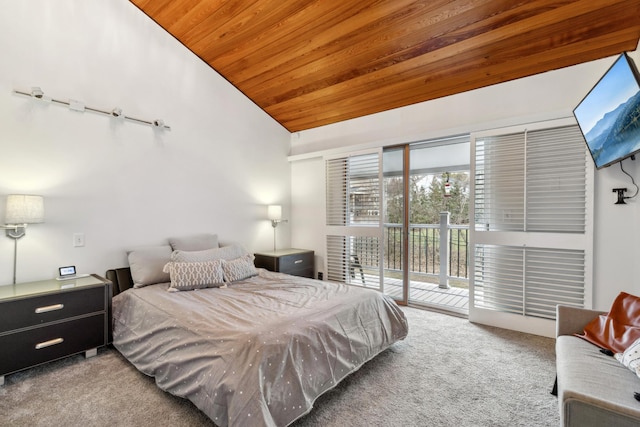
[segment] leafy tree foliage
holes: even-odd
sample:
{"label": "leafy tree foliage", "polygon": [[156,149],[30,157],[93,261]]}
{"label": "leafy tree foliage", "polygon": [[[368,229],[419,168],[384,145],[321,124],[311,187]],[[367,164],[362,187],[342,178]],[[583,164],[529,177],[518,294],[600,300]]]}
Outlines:
{"label": "leafy tree foliage", "polygon": [[[445,173],[438,175],[412,175],[409,179],[409,184],[411,223],[416,224],[438,224],[440,220],[440,212],[450,211],[450,223],[455,224],[469,224],[469,174],[465,172],[456,173]],[[385,179],[386,204],[387,223],[401,223],[403,215],[403,184],[401,176]],[[449,196],[445,196],[445,186],[448,180],[450,187]]]}

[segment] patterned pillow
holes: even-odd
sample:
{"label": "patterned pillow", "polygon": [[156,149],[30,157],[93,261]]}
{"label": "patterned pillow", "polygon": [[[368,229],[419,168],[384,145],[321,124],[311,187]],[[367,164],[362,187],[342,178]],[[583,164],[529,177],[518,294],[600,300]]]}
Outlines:
{"label": "patterned pillow", "polygon": [[615,353],[614,356],[615,358],[632,371],[640,378],[640,339],[637,339],[634,343],[629,346],[623,353]]}
{"label": "patterned pillow", "polygon": [[191,290],[212,287],[220,287],[224,285],[224,278],[221,260],[213,260],[204,262],[170,262],[165,265],[163,271],[169,273],[171,282],[168,291],[173,292]]}
{"label": "patterned pillow", "polygon": [[222,247],[198,251],[189,251],[175,250],[171,255],[171,261],[178,262],[201,262],[219,259],[232,260],[249,254],[248,251],[239,245],[231,245]]}
{"label": "patterned pillow", "polygon": [[222,260],[222,262],[224,273],[224,278],[226,282],[233,282],[255,276],[258,274],[253,262],[253,255],[247,255],[242,257],[231,260]]}

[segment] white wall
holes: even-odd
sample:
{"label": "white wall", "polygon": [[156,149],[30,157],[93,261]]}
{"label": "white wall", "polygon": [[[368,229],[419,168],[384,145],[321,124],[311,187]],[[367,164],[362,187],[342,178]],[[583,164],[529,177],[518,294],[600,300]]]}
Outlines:
{"label": "white wall", "polygon": [[325,237],[324,233],[325,221],[325,199],[324,162],[318,158],[291,162],[291,176],[292,188],[291,197],[292,201],[291,208],[291,241],[292,247],[315,250],[315,270],[324,272],[325,252]]}
{"label": "white wall", "polygon": [[[266,204],[281,203],[288,216],[290,197],[289,133],[127,0],[34,0],[24,1],[0,0],[0,165],[0,222],[4,222],[5,194],[16,193],[45,195],[46,223],[28,226],[27,235],[18,242],[18,282],[54,277],[58,266],[75,264],[80,272],[104,273],[107,268],[127,266],[125,250],[138,245],[165,243],[168,237],[206,231],[218,233],[221,240],[243,242],[251,251],[271,248],[272,228],[266,219]],[[31,86],[40,86],[47,95],[64,100],[77,99],[92,107],[110,110],[118,105],[126,115],[148,120],[163,119],[172,131],[165,131],[88,112],[81,113],[14,94],[13,90],[30,90]],[[0,236],[0,285],[12,282],[13,240]],[[72,248],[72,233],[85,233],[86,247]],[[289,246],[289,227],[278,229],[278,245]]]}
{"label": "white wall", "polygon": [[[414,105],[293,134],[291,151],[293,192],[292,199],[294,225],[291,232],[294,246],[316,249],[319,270],[324,269],[324,168],[322,159],[317,155],[346,148],[355,149],[412,142],[438,137],[573,116],[572,110],[615,60],[617,56],[608,58]],[[607,310],[618,293],[622,291],[640,295],[640,271],[635,263],[640,254],[639,205],[640,196],[624,205],[614,205],[616,198],[612,188],[628,187],[630,196],[635,189],[617,165],[596,172],[595,185],[594,286],[593,302],[595,308]],[[639,161],[624,160],[624,167],[640,183],[640,168]],[[629,55],[640,66],[640,53],[637,49]],[[296,185],[302,188],[304,182],[304,191],[296,191]]]}

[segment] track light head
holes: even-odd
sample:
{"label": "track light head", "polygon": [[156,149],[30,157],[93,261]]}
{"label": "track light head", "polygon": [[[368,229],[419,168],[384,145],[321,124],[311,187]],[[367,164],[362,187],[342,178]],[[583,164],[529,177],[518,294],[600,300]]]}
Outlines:
{"label": "track light head", "polygon": [[31,92],[31,96],[36,98],[40,99],[42,98],[44,94],[40,87],[32,87]]}

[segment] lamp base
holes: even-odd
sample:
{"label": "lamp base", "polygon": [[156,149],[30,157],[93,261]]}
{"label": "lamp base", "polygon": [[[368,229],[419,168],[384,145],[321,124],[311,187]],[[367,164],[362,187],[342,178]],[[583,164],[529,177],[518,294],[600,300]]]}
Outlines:
{"label": "lamp base", "polygon": [[6,236],[14,239],[18,239],[26,235],[26,230],[24,226],[17,226],[10,228],[6,228]]}
{"label": "lamp base", "polygon": [[288,222],[288,220],[276,219],[272,219],[271,222],[273,228],[274,234],[274,253],[276,250],[276,227],[277,227],[279,223],[286,222]]}

